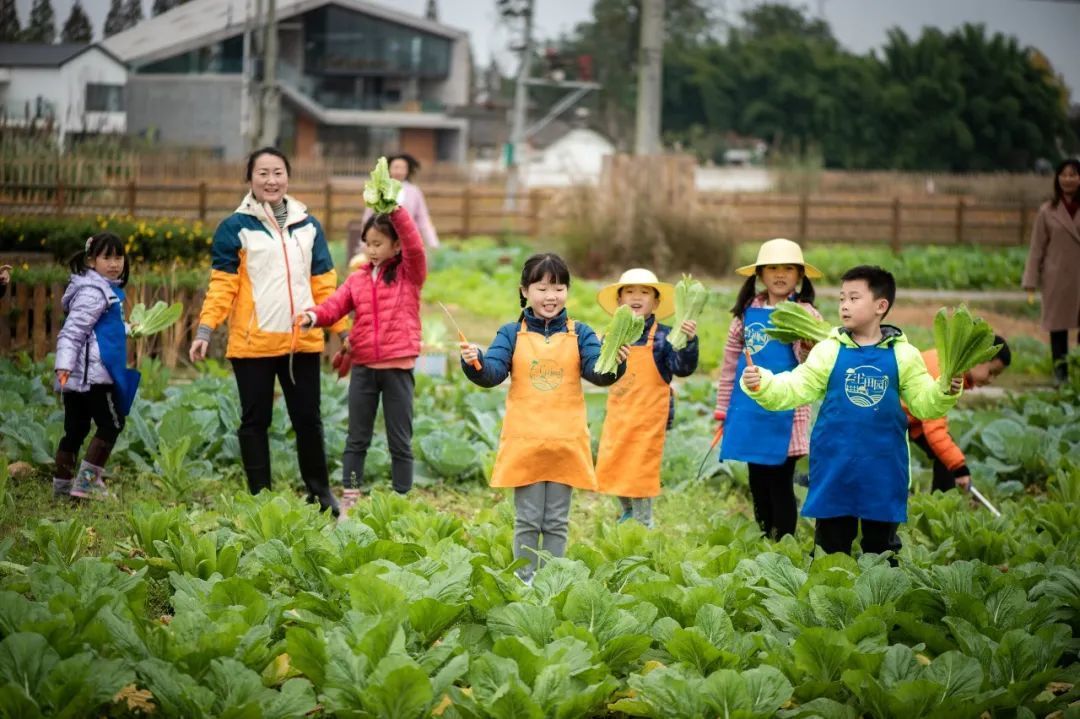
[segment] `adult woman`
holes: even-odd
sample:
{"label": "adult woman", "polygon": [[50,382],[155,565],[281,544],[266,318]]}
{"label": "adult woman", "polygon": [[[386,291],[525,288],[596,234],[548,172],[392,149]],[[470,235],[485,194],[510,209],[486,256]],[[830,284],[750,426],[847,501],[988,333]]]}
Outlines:
{"label": "adult woman", "polygon": [[[407,153],[399,153],[388,158],[388,170],[391,177],[402,182],[402,191],[398,198],[398,205],[405,207],[419,230],[426,246],[433,248],[440,246],[439,238],[430,218],[423,193],[411,180],[420,168],[420,163],[411,155]],[[365,226],[372,213],[368,207],[363,216]]]}
{"label": "adult woman", "polygon": [[1080,268],[1080,160],[1071,158],[1060,163],[1055,173],[1053,198],[1039,209],[1032,234],[1030,248],[1021,286],[1029,292],[1029,298],[1033,299],[1035,290],[1042,289],[1042,328],[1049,331],[1055,379],[1060,383],[1067,379],[1068,331],[1080,327],[1080,284],[1077,280]]}
{"label": "adult woman", "polygon": [[[293,318],[297,312],[327,299],[336,288],[336,274],[320,222],[308,214],[304,205],[287,194],[290,165],[285,155],[273,148],[261,148],[249,156],[245,175],[251,189],[235,212],[218,226],[212,243],[212,269],[209,287],[200,315],[198,332],[188,354],[194,363],[205,358],[212,330],[227,319],[230,327],[226,356],[233,364],[241,405],[241,424],[238,431],[242,461],[251,493],[270,488],[271,474],[268,429],[272,419],[274,380],[279,380],[296,437],[300,473],[311,501],[338,514],[337,502],[330,491],[320,408],[320,356],[324,345],[322,331],[303,331],[293,339]],[[347,324],[344,319],[330,329],[344,334]]]}

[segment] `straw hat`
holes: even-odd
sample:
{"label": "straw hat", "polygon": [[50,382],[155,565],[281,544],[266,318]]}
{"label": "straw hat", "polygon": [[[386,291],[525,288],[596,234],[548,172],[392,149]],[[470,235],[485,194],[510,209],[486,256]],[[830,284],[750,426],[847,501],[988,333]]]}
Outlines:
{"label": "straw hat", "polygon": [[654,273],[646,269],[640,268],[634,268],[624,272],[616,283],[610,284],[601,289],[597,295],[597,300],[601,307],[612,315],[619,306],[618,297],[620,288],[631,285],[638,285],[652,287],[659,292],[660,297],[654,314],[659,318],[670,316],[675,313],[674,286],[668,283],[660,282]]}
{"label": "straw hat", "polygon": [[780,265],[787,264],[803,266],[805,277],[813,279],[821,278],[823,276],[820,270],[804,261],[802,250],[798,244],[787,239],[778,238],[764,242],[761,246],[754,264],[743,266],[735,270],[736,274],[744,276],[751,276],[755,274],[757,267],[767,265]]}

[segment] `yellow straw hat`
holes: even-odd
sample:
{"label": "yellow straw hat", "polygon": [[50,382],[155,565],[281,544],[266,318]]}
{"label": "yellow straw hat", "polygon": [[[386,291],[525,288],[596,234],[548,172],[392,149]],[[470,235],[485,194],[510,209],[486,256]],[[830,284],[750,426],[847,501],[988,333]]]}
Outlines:
{"label": "yellow straw hat", "polygon": [[675,313],[674,286],[668,283],[660,282],[654,273],[646,269],[640,268],[634,268],[624,272],[616,283],[609,284],[600,290],[597,295],[597,300],[601,307],[611,315],[619,307],[618,296],[620,288],[631,285],[638,285],[652,287],[659,293],[659,300],[654,314],[660,319],[671,315]]}
{"label": "yellow straw hat", "polygon": [[806,277],[813,279],[821,278],[823,276],[820,270],[804,261],[802,250],[798,244],[788,239],[778,238],[764,242],[761,246],[754,264],[743,266],[735,270],[736,274],[744,276],[751,276],[755,274],[757,267],[768,265],[780,265],[789,264],[802,266]]}

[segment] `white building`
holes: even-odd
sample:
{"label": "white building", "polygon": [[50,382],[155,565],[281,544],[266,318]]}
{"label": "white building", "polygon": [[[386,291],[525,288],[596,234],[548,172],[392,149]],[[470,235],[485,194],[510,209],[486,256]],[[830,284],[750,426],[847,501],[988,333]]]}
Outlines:
{"label": "white building", "polygon": [[569,186],[579,184],[595,184],[600,178],[603,168],[604,158],[615,153],[615,147],[606,137],[591,129],[580,127],[564,130],[552,124],[553,133],[563,132],[552,138],[545,137],[545,132],[538,133],[538,137],[530,139],[522,160],[521,170],[524,184],[531,187]]}
{"label": "white building", "polygon": [[[282,101],[277,145],[299,159],[331,156],[369,158],[399,150],[411,153],[422,163],[465,160],[468,120],[450,115],[451,108],[468,104],[471,72],[467,32],[368,0],[276,0],[278,55],[276,78]],[[132,67],[128,121],[130,132],[150,132],[169,144],[206,147],[228,158],[240,157],[247,151],[254,121],[254,97],[261,64],[254,50],[257,3],[246,0],[192,0],[104,40],[104,46]]]}
{"label": "white building", "polygon": [[123,62],[99,45],[73,44],[58,44],[0,43],[0,119],[6,126],[52,128],[62,145],[71,136],[126,132],[126,98],[127,68]]}

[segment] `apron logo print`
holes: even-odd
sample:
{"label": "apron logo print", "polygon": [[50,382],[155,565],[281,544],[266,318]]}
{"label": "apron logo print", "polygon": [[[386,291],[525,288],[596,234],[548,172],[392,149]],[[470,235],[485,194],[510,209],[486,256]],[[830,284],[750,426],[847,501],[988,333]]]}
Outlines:
{"label": "apron logo print", "polygon": [[617,382],[611,389],[611,393],[616,396],[621,397],[627,394],[632,388],[636,380],[636,373],[632,373],[628,372],[621,378]]}
{"label": "apron logo print", "polygon": [[847,374],[844,384],[844,391],[849,401],[859,407],[868,408],[878,404],[884,397],[888,388],[889,378],[879,369],[872,366],[860,366],[846,369]]}
{"label": "apron logo print", "polygon": [[766,332],[767,326],[761,323],[753,323],[745,326],[744,331],[744,344],[746,348],[752,355],[757,353],[764,349],[771,339]]}
{"label": "apron logo print", "polygon": [[530,381],[535,388],[544,391],[550,391],[555,389],[561,385],[563,378],[563,370],[558,364],[552,360],[546,359],[534,360],[531,363],[529,373]]}

